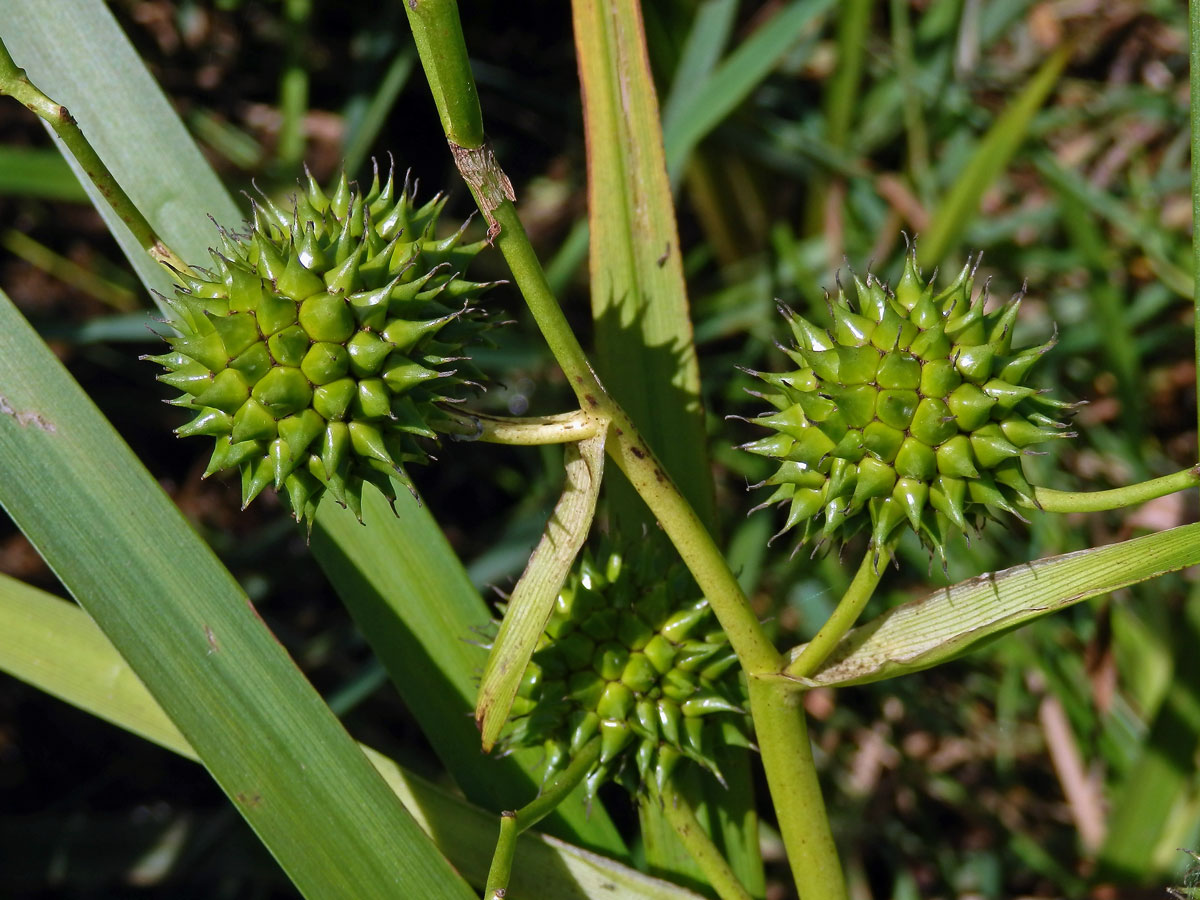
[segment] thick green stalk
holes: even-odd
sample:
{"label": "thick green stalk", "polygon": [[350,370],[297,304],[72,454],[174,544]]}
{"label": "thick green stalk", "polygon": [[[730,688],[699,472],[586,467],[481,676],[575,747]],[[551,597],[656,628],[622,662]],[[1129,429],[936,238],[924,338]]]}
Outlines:
{"label": "thick green stalk", "polygon": [[535,799],[517,812],[507,811],[501,813],[500,831],[483,895],[484,900],[504,897],[510,878],[519,835],[549,814],[579,785],[600,756],[602,740],[597,736],[584,745],[567,768],[550,780]]}
{"label": "thick green stalk", "polygon": [[806,678],[816,671],[858,619],[874,592],[892,554],[891,547],[879,549],[872,543],[868,548],[853,580],[833,613],[799,655],[785,670],[788,675],[798,678]]}
{"label": "thick green stalk", "polygon": [[751,895],[741,883],[728,863],[714,844],[697,818],[694,809],[684,796],[668,782],[660,798],[665,816],[679,838],[721,900],[752,900]]}
{"label": "thick green stalk", "polygon": [[1182,490],[1200,485],[1200,464],[1173,474],[1110,490],[1087,492],[1065,492],[1035,487],[1034,496],[1037,504],[1027,503],[1020,504],[1028,508],[1039,508],[1044,511],[1058,513],[1107,511],[1140,504]]}
{"label": "thick green stalk", "polygon": [[[611,421],[606,450],[656,516],[711,605],[749,677],[752,713],[760,748],[796,882],[803,900],[839,900],[847,895],[825,812],[799,697],[790,683],[776,684],[754,677],[779,673],[784,659],[770,642],[714,540],[639,435],[628,415],[602,388],[546,281],[545,275],[512,204],[511,188],[492,158],[479,165],[476,158],[471,174],[463,173],[492,227],[492,233],[539,327],[584,408]],[[484,151],[482,124],[470,119],[479,112],[454,0],[421,0],[416,10],[406,4],[421,60],[431,83],[446,132],[461,170],[465,156],[457,151],[466,146]],[[478,138],[474,146],[461,143],[464,133]],[[446,74],[453,71],[462,81],[456,84]],[[454,27],[433,28],[433,23],[452,23]],[[458,122],[456,110],[467,118]]]}
{"label": "thick green stalk", "polygon": [[803,709],[803,692],[790,685],[749,678],[749,693],[757,740],[790,866],[801,900],[846,900],[847,892],[816,772]]}
{"label": "thick green stalk", "polygon": [[0,40],[0,94],[12,97],[47,122],[54,132],[73,155],[88,177],[101,191],[110,205],[130,229],[135,238],[152,258],[179,271],[186,271],[188,267],[163,241],[135,205],[84,136],[76,121],[66,107],[54,101],[30,82],[24,69],[17,66],[4,44]]}

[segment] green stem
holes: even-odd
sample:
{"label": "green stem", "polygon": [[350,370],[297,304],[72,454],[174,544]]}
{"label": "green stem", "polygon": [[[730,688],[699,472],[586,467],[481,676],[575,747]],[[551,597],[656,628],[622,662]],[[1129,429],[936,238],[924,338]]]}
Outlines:
{"label": "green stem", "polygon": [[1035,487],[1034,496],[1036,503],[1024,503],[1025,508],[1039,508],[1044,511],[1058,513],[1107,511],[1140,504],[1182,490],[1200,485],[1200,464],[1173,474],[1127,486],[1109,490],[1089,492],[1065,492]]}
{"label": "green stem", "polygon": [[306,44],[313,0],[286,0],[284,7],[284,19],[287,31],[286,42],[286,62],[280,79],[279,98],[281,121],[276,150],[276,160],[279,170],[293,171],[303,159],[305,147],[304,118],[308,110],[309,92],[309,75],[305,65]]}
{"label": "green stem", "polygon": [[[545,275],[512,204],[511,189],[497,165],[477,165],[468,183],[480,204],[493,234],[535,319],[584,410],[610,419],[606,450],[656,516],[708,600],[749,678],[752,713],[769,784],[796,881],[804,900],[839,900],[846,896],[841,869],[829,829],[797,691],[792,683],[772,684],[754,675],[778,675],[785,660],[770,642],[733,573],[706,528],[663,470],[623,409],[611,399],[600,384],[547,283]],[[418,50],[457,162],[462,166],[461,148],[485,149],[482,125],[454,0],[422,0],[416,5],[405,3]],[[482,169],[492,183],[481,190],[477,174]],[[492,203],[499,194],[509,198]]]}
{"label": "green stem", "polygon": [[890,0],[889,15],[892,26],[892,41],[896,68],[903,90],[903,110],[907,142],[909,170],[922,201],[929,203],[931,182],[929,171],[929,143],[922,112],[922,103],[917,84],[912,32],[909,16],[909,3],[905,0]]}
{"label": "green stem", "polygon": [[858,571],[833,613],[799,655],[785,670],[788,675],[799,678],[806,678],[816,671],[858,619],[877,586],[892,553],[890,546],[880,551],[873,543],[868,547]]}
{"label": "green stem", "polygon": [[815,768],[803,707],[803,692],[790,685],[749,678],[749,694],[757,741],[783,840],[788,852],[789,863],[801,900],[846,900],[847,892]]}
{"label": "green stem", "polygon": [[659,798],[666,818],[676,834],[711,886],[722,900],[752,900],[751,894],[747,891],[697,819],[694,809],[681,792],[677,791],[672,783],[668,782]]}
{"label": "green stem", "polygon": [[537,797],[518,812],[506,811],[501,813],[500,832],[483,894],[484,900],[504,896],[510,876],[519,835],[548,815],[579,785],[592,767],[600,759],[601,739],[597,736],[584,745],[568,767],[547,782]]}
{"label": "green stem", "polygon": [[608,425],[606,419],[580,411],[539,417],[503,417],[446,408],[440,410],[446,416],[445,420],[432,423],[437,430],[451,435],[453,440],[478,441],[518,446],[529,446],[575,442],[593,437]]}
{"label": "green stem", "polygon": [[1193,298],[1194,302],[1195,356],[1194,363],[1200,378],[1200,0],[1192,0],[1189,4],[1189,32],[1190,108],[1189,114],[1191,141],[1191,190],[1193,210],[1193,233],[1192,240],[1193,270]]}
{"label": "green stem", "polygon": [[[784,660],[768,638],[712,537],[639,434],[628,415],[604,390],[548,285],[544,272],[510,198],[493,203],[492,198],[504,195],[507,181],[494,161],[475,161],[474,179],[467,179],[486,217],[495,222],[492,233],[537,324],[585,411],[611,420],[607,451],[658,519],[703,591],[748,673],[778,673]],[[461,148],[483,148],[482,122],[477,122],[478,105],[454,0],[421,0],[416,9],[405,3],[419,53],[450,140],[461,168]]]}
{"label": "green stem", "polygon": [[55,102],[29,81],[25,70],[17,66],[4,44],[0,40],[0,95],[9,95],[47,122],[74,157],[86,175],[103,195],[113,209],[129,228],[136,240],[155,260],[180,272],[187,271],[188,267],[159,237],[94,150],[65,106]]}

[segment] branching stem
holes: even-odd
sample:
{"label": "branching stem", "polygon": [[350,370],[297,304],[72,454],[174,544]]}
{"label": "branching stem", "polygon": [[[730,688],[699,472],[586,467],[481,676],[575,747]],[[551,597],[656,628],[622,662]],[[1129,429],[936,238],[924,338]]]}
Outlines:
{"label": "branching stem", "polygon": [[816,671],[858,619],[871,597],[892,554],[891,547],[877,548],[871,543],[853,580],[833,613],[799,655],[785,670],[788,675],[798,678],[806,678]]}
{"label": "branching stem", "polygon": [[135,238],[153,259],[181,273],[189,268],[157,234],[120,185],[88,141],[67,108],[51,99],[30,81],[24,69],[17,66],[4,44],[0,40],[0,95],[9,95],[47,122],[81,167],[86,175],[102,194],[113,209],[129,228]]}
{"label": "branching stem", "polygon": [[601,750],[601,740],[599,736],[591,739],[577,754],[567,768],[548,781],[537,798],[517,812],[508,811],[501,813],[500,831],[483,895],[484,900],[491,900],[495,897],[503,897],[509,881],[519,835],[553,811],[585,777],[592,766],[599,758]]}
{"label": "branching stem", "polygon": [[[1087,492],[1065,492],[1036,487],[1034,494],[1038,506],[1044,511],[1057,513],[1106,511],[1140,504],[1182,490],[1200,485],[1200,464],[1173,474],[1110,490]],[[1026,508],[1035,508],[1033,504],[1025,503]]]}
{"label": "branching stem", "polygon": [[578,410],[573,412],[539,417],[503,417],[442,407],[446,420],[434,423],[437,430],[449,434],[452,440],[475,441],[521,446],[569,443],[593,437],[609,424],[601,417]]}

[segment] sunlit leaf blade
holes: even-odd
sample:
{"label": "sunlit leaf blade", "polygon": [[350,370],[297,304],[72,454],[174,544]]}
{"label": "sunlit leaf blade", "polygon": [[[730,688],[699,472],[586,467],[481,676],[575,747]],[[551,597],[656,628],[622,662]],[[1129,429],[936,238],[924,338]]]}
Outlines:
{"label": "sunlit leaf blade", "polygon": [[[100,630],[81,608],[6,576],[0,575],[0,653],[0,671],[5,671],[80,708],[188,758],[197,759],[196,753]],[[521,861],[510,883],[514,896],[549,897],[583,900],[614,892],[621,896],[646,900],[688,900],[696,895],[557,840],[528,832],[520,838],[518,853]],[[402,768],[391,759],[365,746],[362,750],[424,831],[435,837],[440,849],[469,881],[482,885],[490,855],[486,850],[494,840],[497,818]]]}
{"label": "sunlit leaf blade", "polygon": [[[707,524],[713,520],[713,501],[699,393],[699,375],[671,193],[666,175],[657,99],[647,60],[640,11],[628,0],[610,4],[579,0],[573,4],[575,34],[583,96],[588,155],[591,291],[600,376],[634,421],[678,486]],[[643,505],[618,478],[610,489],[610,514],[630,526],[644,522]]]}
{"label": "sunlit leaf blade", "polygon": [[[627,411],[705,526],[714,527],[715,509],[699,389],[699,372],[674,210],[667,173],[657,96],[649,65],[639,4],[626,0],[609,3],[575,0],[572,9],[587,138],[591,298],[600,374],[607,387]],[[704,793],[706,804],[722,808],[713,830],[737,876],[757,894],[763,886],[752,785],[744,756],[726,769],[729,791],[713,783]],[[661,812],[644,806],[640,811],[648,863],[662,871],[695,876],[696,868],[681,853],[661,819]],[[639,498],[622,479],[610,479],[607,500],[611,527],[629,537],[640,527],[653,527]],[[692,132],[696,141],[715,121]],[[685,111],[680,122],[691,122],[694,117]]]}
{"label": "sunlit leaf blade", "polygon": [[539,638],[554,607],[555,601],[589,533],[603,476],[605,434],[567,445],[565,452],[565,484],[563,492],[521,577],[511,594],[480,683],[475,716],[485,751],[490,751],[499,737]]}
{"label": "sunlit leaf blade", "polygon": [[1048,57],[1021,92],[1013,99],[980,140],[966,166],[937,206],[930,228],[922,235],[917,247],[918,257],[922,265],[937,265],[960,241],[967,227],[976,216],[982,196],[1008,164],[1025,138],[1031,120],[1051,92],[1070,56],[1071,45],[1063,45]]}
{"label": "sunlit leaf blade", "polygon": [[[0,18],[0,35],[38,84],[75,112],[93,146],[166,241],[189,262],[207,263],[216,232],[209,215],[225,226],[238,227],[244,218],[199,151],[101,0],[12,0]],[[365,559],[387,570],[374,583],[385,585],[385,593],[356,593],[365,579],[351,566],[330,567],[330,581],[360,620],[378,623],[368,638],[378,646],[410,646],[415,632],[422,652],[398,654],[386,663],[394,684],[430,734],[470,734],[461,751],[442,754],[446,765],[471,798],[483,804],[507,797],[506,805],[521,806],[538,787],[538,760],[522,756],[489,769],[471,747],[476,738],[470,719],[475,682],[484,660],[481,650],[471,656],[458,651],[489,614],[427,511],[398,521],[379,497],[371,528],[362,528],[347,512],[329,532],[335,543],[346,542],[340,551],[322,558]],[[557,833],[594,847],[622,854],[624,846],[601,808],[589,818],[582,802],[569,802],[559,812],[570,828]],[[101,202],[100,207],[146,287],[170,293],[167,279]],[[420,677],[425,658],[441,659],[444,670],[454,674],[440,681]],[[435,740],[439,752],[452,746],[451,739]],[[324,523],[338,518],[335,508],[321,518]]]}
{"label": "sunlit leaf blade", "polygon": [[394,897],[402,883],[415,895],[459,898],[470,896],[466,887],[398,803],[256,613],[242,590],[8,299],[0,293],[0,503],[133,668],[300,890],[312,897]]}
{"label": "sunlit leaf blade", "polygon": [[963,654],[982,641],[1089,598],[1195,564],[1200,563],[1200,524],[1193,524],[1111,545],[1039,560],[968,580],[892,609],[848,633],[816,674],[804,682],[813,686],[840,686],[872,682],[929,668]]}

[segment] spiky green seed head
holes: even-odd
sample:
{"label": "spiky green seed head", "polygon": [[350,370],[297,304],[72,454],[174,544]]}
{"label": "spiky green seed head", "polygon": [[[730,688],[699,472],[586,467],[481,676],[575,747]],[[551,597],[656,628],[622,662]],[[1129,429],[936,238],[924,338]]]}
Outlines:
{"label": "spiky green seed head", "polygon": [[454,402],[479,374],[461,353],[486,327],[469,303],[492,285],[466,281],[460,274],[486,242],[462,243],[463,229],[439,241],[434,230],[445,200],[440,195],[417,207],[407,179],[398,187],[391,172],[381,187],[378,169],[365,195],[342,176],[331,197],[310,176],[286,212],[265,197],[256,203],[247,234],[220,231],[220,247],[211,251],[214,267],[179,274],[183,286],[168,300],[178,336],[167,338],[172,352],[149,358],[169,370],[158,379],[184,392],[173,404],[195,411],[195,417],[176,433],[213,437],[216,445],[205,475],[233,468],[241,473],[243,508],[269,485],[284,495],[298,520],[311,519],[324,492],[359,514],[363,484],[372,483],[394,501],[393,479],[409,484],[403,465],[429,459],[420,439],[434,439],[439,403]]}
{"label": "spiky green seed head", "polygon": [[1008,513],[1021,517],[1017,506],[1037,503],[1020,461],[1039,443],[1075,435],[1045,413],[1071,408],[1024,383],[1030,368],[1057,340],[1022,350],[1012,350],[1013,331],[1022,295],[986,313],[987,291],[973,297],[974,266],[969,261],[952,284],[938,293],[923,281],[911,253],[894,292],[874,277],[854,278],[856,302],[852,305],[841,286],[829,303],[834,326],[827,332],[787,308],[781,308],[796,342],[784,350],[799,368],[780,374],[752,372],[768,386],[755,394],[770,403],[774,411],[750,420],[773,431],[742,449],[781,461],[779,469],[763,483],[775,489],[763,506],[777,503],[788,508],[783,532],[799,528],[802,545],[811,541],[840,543],[868,524],[875,548],[885,547],[907,525],[944,560],[946,541],[973,521]]}
{"label": "spiky green seed head", "polygon": [[660,790],[679,763],[691,760],[721,778],[714,754],[721,744],[748,746],[743,690],[736,657],[708,605],[683,567],[676,564],[665,576],[651,564],[657,553],[647,543],[624,554],[609,549],[594,555],[587,549],[563,588],[524,677],[511,713],[514,721],[504,740],[510,747],[543,747],[550,775],[566,767],[577,752],[598,735],[602,752],[584,781],[590,797],[605,780],[614,779],[635,793],[652,784]]}

